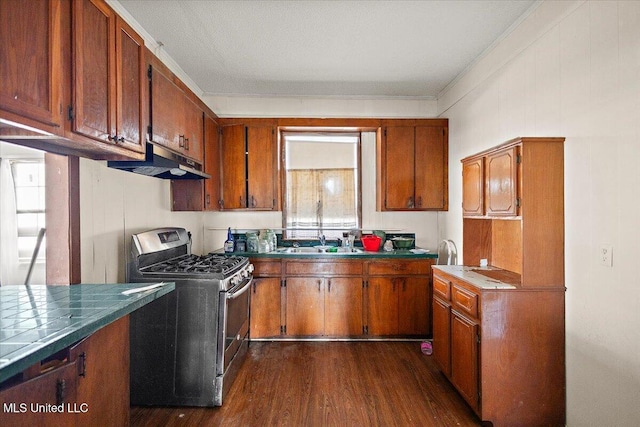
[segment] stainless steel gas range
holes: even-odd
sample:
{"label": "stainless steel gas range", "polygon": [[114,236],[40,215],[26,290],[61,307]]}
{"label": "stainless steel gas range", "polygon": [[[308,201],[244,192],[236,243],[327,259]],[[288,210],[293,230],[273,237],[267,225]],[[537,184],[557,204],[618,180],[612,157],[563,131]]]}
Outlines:
{"label": "stainless steel gas range", "polygon": [[132,313],[130,323],[131,351],[131,404],[136,405],[207,406],[220,406],[235,377],[248,349],[249,313],[249,289],[251,285],[253,266],[246,257],[212,254],[201,256],[191,254],[191,236],[184,228],[160,228],[133,235],[127,273],[129,282],[151,282],[170,281],[176,284],[175,291]]}

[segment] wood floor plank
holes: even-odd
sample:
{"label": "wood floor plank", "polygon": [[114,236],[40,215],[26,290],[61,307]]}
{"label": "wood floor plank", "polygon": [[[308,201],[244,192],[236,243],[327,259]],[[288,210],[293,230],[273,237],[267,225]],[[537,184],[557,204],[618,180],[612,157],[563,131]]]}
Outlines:
{"label": "wood floor plank", "polygon": [[131,407],[131,423],[132,427],[163,426],[375,426],[426,426],[441,427],[458,426],[465,427],[482,425],[479,420],[436,367],[431,357],[421,354],[419,342],[252,342],[246,359],[235,381],[221,408]]}

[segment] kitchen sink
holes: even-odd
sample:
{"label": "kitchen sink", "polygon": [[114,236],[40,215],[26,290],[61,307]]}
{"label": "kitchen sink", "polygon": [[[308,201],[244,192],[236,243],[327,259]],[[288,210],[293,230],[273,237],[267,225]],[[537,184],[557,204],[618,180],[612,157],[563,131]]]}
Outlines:
{"label": "kitchen sink", "polygon": [[321,246],[316,246],[312,247],[284,247],[278,248],[276,252],[280,253],[289,254],[341,254],[341,255],[362,253],[364,251],[359,248],[345,248],[341,247]]}

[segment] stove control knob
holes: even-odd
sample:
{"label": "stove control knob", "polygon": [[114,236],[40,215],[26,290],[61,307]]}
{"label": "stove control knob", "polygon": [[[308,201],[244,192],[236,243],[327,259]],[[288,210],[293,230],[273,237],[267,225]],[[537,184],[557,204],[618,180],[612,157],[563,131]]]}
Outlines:
{"label": "stove control knob", "polygon": [[248,264],[247,269],[248,272],[250,273],[254,271],[254,265],[252,264]]}

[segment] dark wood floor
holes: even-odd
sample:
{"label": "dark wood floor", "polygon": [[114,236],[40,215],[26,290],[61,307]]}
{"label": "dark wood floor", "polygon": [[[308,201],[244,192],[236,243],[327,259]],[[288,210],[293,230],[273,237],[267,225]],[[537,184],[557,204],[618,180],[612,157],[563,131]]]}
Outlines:
{"label": "dark wood floor", "polygon": [[253,342],[237,379],[220,408],[163,408],[133,407],[131,413],[131,426],[137,426],[341,426],[480,426],[480,421],[435,366],[432,358],[420,353],[420,342]]}

